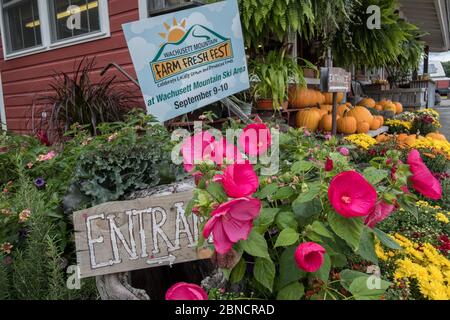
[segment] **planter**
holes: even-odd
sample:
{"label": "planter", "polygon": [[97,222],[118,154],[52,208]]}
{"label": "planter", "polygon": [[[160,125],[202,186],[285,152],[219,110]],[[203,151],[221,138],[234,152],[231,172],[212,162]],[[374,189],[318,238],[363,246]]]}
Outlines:
{"label": "planter", "polygon": [[[257,100],[257,108],[261,110],[275,110],[273,104],[273,100],[271,99],[261,99]],[[282,105],[282,109],[285,110],[289,109],[288,108],[288,101],[285,101]]]}

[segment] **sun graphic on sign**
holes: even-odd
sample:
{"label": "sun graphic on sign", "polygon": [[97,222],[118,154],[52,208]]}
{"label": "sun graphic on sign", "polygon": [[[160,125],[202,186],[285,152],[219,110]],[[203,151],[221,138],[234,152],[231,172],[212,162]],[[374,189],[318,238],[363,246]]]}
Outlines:
{"label": "sun graphic on sign", "polygon": [[169,43],[175,43],[181,40],[186,33],[185,29],[186,27],[186,20],[181,20],[183,21],[179,24],[175,18],[173,20],[172,26],[164,22],[164,26],[167,31],[168,32],[159,33],[159,35],[163,38]]}

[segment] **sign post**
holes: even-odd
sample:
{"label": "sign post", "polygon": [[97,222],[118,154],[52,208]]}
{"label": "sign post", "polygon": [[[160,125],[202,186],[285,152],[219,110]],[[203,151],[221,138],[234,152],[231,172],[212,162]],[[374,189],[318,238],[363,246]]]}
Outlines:
{"label": "sign post", "polygon": [[332,123],[332,135],[337,135],[337,130],[337,93],[341,92],[345,93],[351,91],[351,74],[343,69],[339,68],[329,67],[331,68],[321,68],[320,85],[321,91],[326,92],[333,93]]}
{"label": "sign post", "polygon": [[[146,105],[148,113],[154,115],[159,121],[163,122],[226,98],[231,95],[250,88],[247,64],[237,0],[228,0],[211,4],[157,16],[123,25],[124,32]],[[231,23],[222,23],[227,20]]]}

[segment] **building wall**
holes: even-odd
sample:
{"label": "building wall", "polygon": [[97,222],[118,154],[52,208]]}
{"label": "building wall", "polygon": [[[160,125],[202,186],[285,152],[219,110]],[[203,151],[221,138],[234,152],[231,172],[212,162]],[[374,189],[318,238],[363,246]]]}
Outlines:
{"label": "building wall", "polygon": [[[43,105],[42,97],[51,94],[51,90],[49,86],[55,71],[73,73],[75,66],[85,56],[89,58],[96,58],[97,65],[92,74],[93,80],[98,79],[100,73],[104,66],[111,62],[116,62],[135,78],[136,76],[121,27],[123,23],[139,20],[138,0],[108,0],[111,37],[80,44],[75,44],[67,47],[34,54],[28,56],[7,60],[3,59],[3,50],[0,50],[0,67],[8,130],[20,133],[31,133],[39,128],[43,124],[42,115]],[[117,75],[120,85],[124,85],[134,90],[133,94],[140,99],[140,91],[128,80],[117,72],[110,70],[107,75]],[[139,105],[143,105],[144,101],[140,100]]]}

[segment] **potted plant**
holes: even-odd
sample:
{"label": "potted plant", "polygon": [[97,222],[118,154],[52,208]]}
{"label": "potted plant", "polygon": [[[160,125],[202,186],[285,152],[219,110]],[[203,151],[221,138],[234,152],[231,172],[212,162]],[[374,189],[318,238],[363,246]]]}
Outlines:
{"label": "potted plant", "polygon": [[305,86],[305,82],[302,69],[298,64],[296,60],[285,56],[285,50],[279,51],[272,51],[264,58],[260,60],[256,60],[251,63],[250,71],[253,84],[253,94],[259,109],[273,110],[287,109],[288,105],[288,91],[289,85],[293,83]]}

